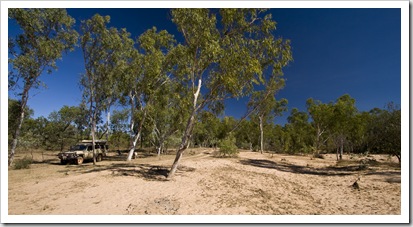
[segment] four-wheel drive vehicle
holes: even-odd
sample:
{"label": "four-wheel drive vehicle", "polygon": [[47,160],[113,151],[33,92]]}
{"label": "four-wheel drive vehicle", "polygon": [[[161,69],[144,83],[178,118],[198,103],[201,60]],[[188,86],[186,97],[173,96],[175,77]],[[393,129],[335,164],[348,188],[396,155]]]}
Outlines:
{"label": "four-wheel drive vehicle", "polygon": [[[57,155],[59,157],[61,164],[66,164],[70,162],[73,162],[78,165],[82,164],[84,160],[93,160],[93,149],[92,140],[81,140],[79,143],[71,147],[69,151],[61,152]],[[96,161],[99,162],[101,161],[104,156],[105,158],[108,148],[107,141],[105,140],[96,140],[95,145]]]}

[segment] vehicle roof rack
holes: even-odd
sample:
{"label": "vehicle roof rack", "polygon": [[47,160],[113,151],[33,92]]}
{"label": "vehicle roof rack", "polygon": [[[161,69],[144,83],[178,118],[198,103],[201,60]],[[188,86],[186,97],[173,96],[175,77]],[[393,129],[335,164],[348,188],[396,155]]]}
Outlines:
{"label": "vehicle roof rack", "polygon": [[[105,144],[108,142],[105,140],[95,140],[95,144]],[[92,143],[92,140],[82,140],[79,142],[84,143]]]}

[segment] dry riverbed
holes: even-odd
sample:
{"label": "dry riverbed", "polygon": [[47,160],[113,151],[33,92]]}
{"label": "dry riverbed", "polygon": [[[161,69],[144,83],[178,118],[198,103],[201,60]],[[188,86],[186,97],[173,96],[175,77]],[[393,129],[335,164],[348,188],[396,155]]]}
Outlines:
{"label": "dry riverbed", "polygon": [[[175,177],[167,181],[165,177],[173,161],[174,155],[166,155],[159,158],[155,156],[142,156],[129,162],[124,161],[126,154],[119,155],[112,153],[106,159],[95,166],[90,162],[80,165],[60,165],[55,153],[46,153],[42,158],[39,153],[35,153],[35,160],[45,160],[32,164],[29,169],[15,170],[10,168],[8,172],[9,181],[8,190],[9,214],[39,214],[43,215],[58,214],[64,215],[69,214],[95,215],[100,214],[134,215],[169,214],[220,214],[224,215],[235,214],[266,214],[275,215],[296,214],[300,215],[315,214],[401,214],[401,185],[400,168],[396,160],[383,155],[365,156],[344,156],[345,161],[337,164],[334,154],[325,155],[324,159],[313,158],[309,156],[295,156],[241,151],[237,158],[214,158],[212,149],[197,148],[187,150]],[[357,179],[358,189],[352,186]],[[22,158],[25,154],[20,153],[17,158]]]}

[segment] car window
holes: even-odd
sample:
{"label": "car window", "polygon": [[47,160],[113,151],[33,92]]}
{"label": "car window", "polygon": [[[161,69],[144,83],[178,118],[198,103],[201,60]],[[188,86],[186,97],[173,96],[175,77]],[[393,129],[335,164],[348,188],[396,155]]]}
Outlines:
{"label": "car window", "polygon": [[75,146],[71,146],[70,150],[74,151],[77,150],[85,150],[86,148],[86,146],[84,145],[73,145]]}

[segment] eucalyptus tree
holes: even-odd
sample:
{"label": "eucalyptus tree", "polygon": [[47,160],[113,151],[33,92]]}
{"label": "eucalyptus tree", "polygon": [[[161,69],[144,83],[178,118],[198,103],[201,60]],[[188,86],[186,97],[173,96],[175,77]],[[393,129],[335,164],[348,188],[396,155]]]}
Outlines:
{"label": "eucalyptus tree", "polygon": [[269,149],[274,152],[279,153],[284,151],[285,138],[286,134],[283,128],[283,126],[276,124],[269,124],[268,134],[267,138]]}
{"label": "eucalyptus tree", "polygon": [[329,130],[334,121],[333,117],[334,113],[333,104],[331,103],[322,103],[321,101],[310,98],[306,100],[307,111],[310,116],[312,120],[312,126],[315,130],[315,138],[313,146],[315,153],[319,153],[321,147],[326,143],[329,138]]}
{"label": "eucalyptus tree", "polygon": [[378,109],[376,108],[370,111],[371,116],[371,120],[368,126],[369,146],[374,149],[375,152],[385,153],[396,156],[401,163],[401,110],[393,102],[387,103],[386,109]]}
{"label": "eucalyptus tree", "polygon": [[123,110],[114,110],[111,116],[110,117],[110,125],[112,133],[110,138],[111,144],[119,150],[121,146],[123,147],[127,144],[123,143],[128,141],[129,137],[125,140],[125,136],[128,136],[129,128],[129,123],[128,123],[130,116],[130,112],[127,108]]}
{"label": "eucalyptus tree", "polygon": [[72,141],[76,140],[77,134],[81,133],[79,129],[81,130],[82,126],[77,124],[82,124],[82,119],[84,119],[84,115],[82,112],[82,108],[78,106],[68,106],[64,105],[59,111],[54,111],[50,113],[48,117],[49,123],[49,128],[50,134],[53,134],[56,138],[56,144],[60,144],[60,150],[63,150],[68,141]]}
{"label": "eucalyptus tree", "polygon": [[218,140],[222,140],[228,137],[233,131],[232,129],[235,127],[238,122],[233,116],[226,116],[221,119],[220,127],[218,127],[218,131],[217,138]]}
{"label": "eucalyptus tree", "polygon": [[358,152],[358,153],[367,151],[368,148],[369,150],[368,137],[368,126],[372,119],[371,115],[367,112],[358,112],[354,117],[351,123],[351,126],[349,136],[349,146],[351,152]]}
{"label": "eucalyptus tree", "polygon": [[81,43],[86,71],[81,80],[81,84],[83,87],[83,95],[86,102],[89,106],[89,118],[93,147],[93,163],[96,164],[96,157],[95,146],[97,121],[101,115],[103,110],[107,110],[115,97],[115,93],[118,80],[120,73],[124,69],[129,52],[133,45],[133,40],[129,38],[130,34],[124,29],[118,30],[112,27],[108,29],[108,24],[110,21],[110,16],[101,16],[96,13],[92,18],[82,22],[81,27],[82,32]]}
{"label": "eucalyptus tree", "polygon": [[74,124],[76,127],[78,133],[77,136],[77,140],[81,140],[84,139],[85,135],[88,135],[88,121],[89,121],[88,117],[89,113],[86,103],[82,102],[75,108],[75,113],[73,113],[77,116],[74,119]]}
{"label": "eucalyptus tree", "polygon": [[313,135],[312,128],[308,121],[309,118],[307,113],[300,111],[296,108],[293,108],[290,115],[287,119],[289,124],[287,128],[288,128],[288,133],[291,138],[290,142],[290,150],[294,153],[298,151],[307,153],[311,144],[313,140],[311,135]]}
{"label": "eucalyptus tree", "polygon": [[[13,139],[12,139],[17,127],[18,127],[20,113],[21,103],[19,100],[12,99],[8,98],[8,129],[9,145],[11,145],[13,141]],[[28,120],[34,114],[34,110],[30,108],[26,104],[24,111],[24,121]],[[23,130],[20,132],[24,133]]]}
{"label": "eucalyptus tree", "polygon": [[[186,88],[191,98],[191,106],[188,110],[189,115],[177,154],[168,176],[169,179],[174,175],[183,154],[189,145],[198,113],[207,107],[212,108],[222,105],[223,101],[228,98],[237,98],[245,96],[251,93],[256,85],[266,84],[268,79],[282,74],[282,69],[292,58],[289,41],[274,37],[276,23],[265,10],[257,9],[221,9],[217,10],[201,9],[175,9],[171,11],[172,21],[176,24],[178,31],[182,33],[184,40],[183,44],[179,44],[171,52],[172,59],[175,59],[174,75]],[[271,75],[264,73],[269,71]]]}
{"label": "eucalyptus tree", "polygon": [[[130,63],[125,72],[121,81],[120,92],[123,94],[125,102],[128,103],[131,109],[130,127],[131,147],[127,157],[127,161],[131,160],[135,150],[135,147],[141,138],[144,124],[147,118],[148,112],[152,104],[157,101],[159,90],[165,89],[170,78],[168,74],[169,70],[169,66],[166,62],[169,51],[173,46],[175,41],[172,35],[165,30],[159,31],[159,33],[155,27],[143,33],[138,39],[138,49],[132,52]],[[136,121],[140,122],[136,127],[135,123]]]}
{"label": "eucalyptus tree", "polygon": [[[19,100],[11,99],[9,97],[8,102],[8,146],[12,145],[14,140],[13,141],[15,131],[18,126],[20,113],[21,104]],[[22,125],[20,130],[19,141],[19,147],[25,147],[27,143],[31,143],[29,142],[25,142],[30,138],[29,134],[33,135],[31,126],[33,126],[33,121],[32,117],[34,113],[34,110],[30,108],[26,105],[24,112],[24,117]]]}
{"label": "eucalyptus tree", "polygon": [[219,118],[216,115],[209,111],[204,111],[199,114],[198,119],[197,127],[195,128],[194,129],[194,134],[193,138],[194,144],[198,144],[201,146],[207,147],[216,145],[219,137],[221,123]]}
{"label": "eucalyptus tree", "polygon": [[332,137],[336,146],[337,156],[337,160],[342,160],[345,142],[346,142],[351,132],[352,123],[357,112],[357,108],[355,106],[355,101],[350,95],[346,94],[338,98],[334,104],[333,109],[333,115],[331,129]]}
{"label": "eucalyptus tree", "polygon": [[237,125],[238,127],[234,130],[236,138],[237,145],[239,148],[253,150],[255,146],[257,148],[260,134],[259,130],[259,126],[255,120],[253,118],[257,116],[253,115],[252,115],[250,120],[240,120],[240,121]]}
{"label": "eucalyptus tree", "polygon": [[144,108],[142,104],[141,106],[139,101],[142,97],[142,92],[140,88],[142,87],[142,56],[135,48],[130,51],[130,57],[128,61],[128,65],[122,73],[122,77],[119,81],[118,91],[118,95],[120,95],[119,100],[121,104],[130,108],[129,115],[129,119],[128,132],[130,139],[130,149],[129,154],[127,159],[129,162],[132,158],[132,155],[135,149],[135,146],[141,134],[143,124],[143,120],[141,123],[138,132],[136,132],[136,127],[135,123],[138,119],[138,115],[135,110],[140,111]]}
{"label": "eucalyptus tree", "polygon": [[9,37],[9,62],[12,66],[12,70],[9,73],[9,89],[17,89],[17,86],[22,86],[21,92],[17,93],[20,98],[20,113],[18,117],[18,122],[14,134],[8,162],[10,166],[13,161],[17,144],[25,113],[25,109],[29,98],[29,91],[33,88],[38,88],[43,85],[39,77],[45,72],[50,73],[55,69],[57,69],[56,60],[62,58],[62,52],[73,50],[74,46],[77,42],[78,34],[72,27],[76,21],[68,15],[65,9],[44,9],[36,8],[30,9],[14,8],[9,10],[9,19],[14,20],[23,32],[15,37]]}
{"label": "eucalyptus tree", "polygon": [[264,125],[271,121],[273,121],[276,116],[281,116],[283,112],[287,110],[287,106],[288,102],[285,98],[277,101],[275,97],[276,92],[284,86],[284,80],[280,79],[278,81],[272,80],[267,86],[265,90],[257,91],[252,94],[250,101],[248,104],[250,108],[254,108],[256,110],[251,114],[255,114],[259,119],[260,137],[260,152],[263,153],[264,147]]}
{"label": "eucalyptus tree", "polygon": [[51,134],[50,127],[50,123],[48,119],[42,116],[39,117],[33,120],[33,125],[27,124],[26,123],[26,127],[29,128],[32,133],[32,138],[33,136],[36,142],[34,145],[34,147],[46,149],[51,149],[52,147],[49,139]]}
{"label": "eucalyptus tree", "polygon": [[187,104],[185,100],[180,98],[179,92],[180,88],[179,84],[172,80],[167,80],[162,86],[161,88],[154,91],[154,96],[153,100],[148,108],[147,121],[147,127],[152,131],[151,135],[153,144],[154,144],[157,151],[158,156],[163,152],[166,147],[165,145],[170,137],[179,132],[183,130],[184,121],[187,113],[184,111]]}

